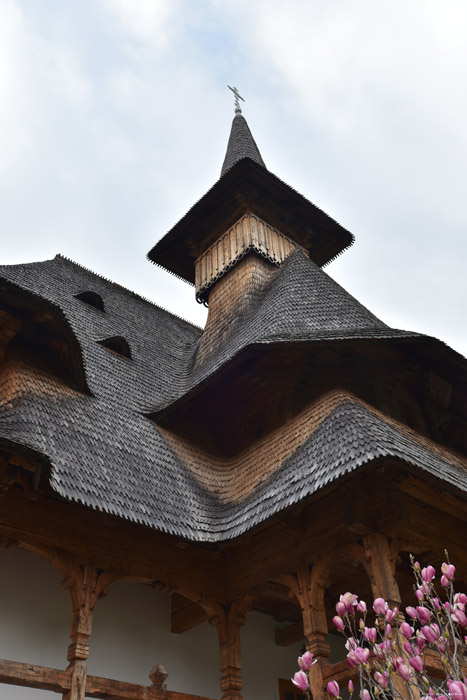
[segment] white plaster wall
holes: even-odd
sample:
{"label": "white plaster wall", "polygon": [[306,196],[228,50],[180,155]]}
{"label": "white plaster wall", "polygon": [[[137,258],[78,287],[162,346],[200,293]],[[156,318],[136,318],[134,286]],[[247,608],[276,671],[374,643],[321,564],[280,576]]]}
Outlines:
{"label": "white plaster wall", "polygon": [[[99,601],[95,610],[91,652],[88,664],[89,673],[148,685],[148,673],[154,664],[162,663],[170,674],[167,683],[170,690],[197,694],[213,698],[220,698],[219,681],[220,677],[218,641],[215,628],[206,623],[180,635],[170,633],[170,600],[167,595],[137,584],[118,583],[111,585],[109,597]],[[242,629],[241,638],[243,664],[244,700],[273,700],[278,698],[277,680],[279,676],[288,678],[294,673],[300,644],[285,649],[274,645],[274,622],[270,617],[257,613],[251,613]]]}
{"label": "white plaster wall", "polygon": [[[88,669],[90,674],[149,685],[148,673],[154,664],[162,663],[169,671],[168,688],[219,699],[219,655],[216,629],[205,623],[181,635],[170,634],[170,597],[143,585],[117,582],[111,585],[109,595],[98,601],[95,610]],[[71,599],[69,593],[60,587],[60,575],[49,563],[32,554],[19,550],[0,549],[0,658],[65,669],[67,665],[66,657],[71,616]],[[244,700],[276,700],[278,696],[277,677],[289,678],[296,671],[296,661],[301,645],[282,648],[274,645],[274,621],[268,616],[251,612],[241,633],[244,689]],[[0,684],[0,700],[57,700],[60,696],[54,693]]]}
{"label": "white plaster wall", "polygon": [[298,670],[297,658],[302,649],[302,644],[296,644],[285,647],[276,646],[274,642],[274,631],[277,625],[271,617],[263,614],[252,612],[247,617],[247,622],[241,632],[241,639],[243,666],[243,694],[244,700],[278,700],[279,696],[278,687],[278,678],[290,678]]}
{"label": "white plaster wall", "polygon": [[[59,668],[66,668],[66,661],[71,610],[70,594],[60,587],[61,578],[58,572],[47,562],[34,555],[17,549],[8,551],[0,547],[0,658]],[[61,696],[51,692],[0,684],[0,700],[57,700]]]}

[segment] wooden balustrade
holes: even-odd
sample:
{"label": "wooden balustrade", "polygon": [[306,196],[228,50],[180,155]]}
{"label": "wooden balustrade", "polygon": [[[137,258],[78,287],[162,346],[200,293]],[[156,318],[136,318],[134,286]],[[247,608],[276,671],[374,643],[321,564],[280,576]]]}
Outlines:
{"label": "wooden balustrade", "polygon": [[[212,700],[211,698],[168,690],[157,685],[145,686],[91,675],[87,675],[85,682],[85,696],[91,698],[99,698],[103,700]],[[70,692],[73,684],[73,668],[66,670],[61,670],[33,664],[23,663],[0,659],[0,683],[22,686],[65,694]]]}

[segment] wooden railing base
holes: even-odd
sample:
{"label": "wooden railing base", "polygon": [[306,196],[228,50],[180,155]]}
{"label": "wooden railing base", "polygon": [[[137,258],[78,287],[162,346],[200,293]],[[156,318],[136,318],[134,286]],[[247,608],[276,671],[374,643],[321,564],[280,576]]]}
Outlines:
{"label": "wooden railing base", "polygon": [[[151,687],[111,679],[88,675],[86,679],[86,697],[97,698],[104,700],[213,700],[212,698]],[[0,683],[46,690],[63,694],[71,688],[71,675],[70,671],[51,668],[43,666],[0,659]]]}

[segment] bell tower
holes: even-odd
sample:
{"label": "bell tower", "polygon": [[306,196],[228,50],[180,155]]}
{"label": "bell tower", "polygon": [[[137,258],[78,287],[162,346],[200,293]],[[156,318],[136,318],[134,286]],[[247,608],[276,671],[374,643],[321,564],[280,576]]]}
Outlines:
{"label": "bell tower", "polygon": [[209,315],[196,361],[201,363],[211,347],[218,346],[251,307],[273,274],[292,253],[298,249],[320,266],[326,264],[353,243],[353,235],[268,170],[240,107],[240,100],[244,101],[236,88],[230,88],[235,95],[235,113],[219,180],[192,208],[154,247],[148,254],[149,259],[194,285],[197,301],[209,307]]}

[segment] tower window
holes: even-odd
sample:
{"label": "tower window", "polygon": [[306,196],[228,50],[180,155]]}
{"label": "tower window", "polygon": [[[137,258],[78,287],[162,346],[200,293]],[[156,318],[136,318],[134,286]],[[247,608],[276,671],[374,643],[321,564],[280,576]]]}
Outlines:
{"label": "tower window", "polygon": [[131,353],[130,348],[127,342],[124,338],[119,336],[113,337],[98,341],[102,345],[109,350],[121,356],[131,359]]}
{"label": "tower window", "polygon": [[86,291],[75,295],[75,299],[76,298],[93,307],[101,311],[104,311],[104,303],[102,297],[98,294],[94,292],[90,291]]}

